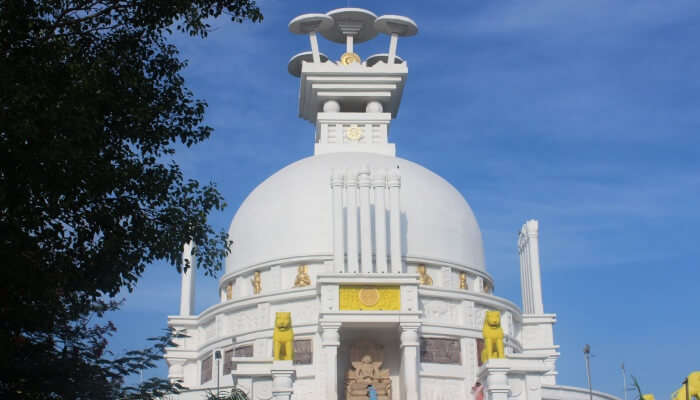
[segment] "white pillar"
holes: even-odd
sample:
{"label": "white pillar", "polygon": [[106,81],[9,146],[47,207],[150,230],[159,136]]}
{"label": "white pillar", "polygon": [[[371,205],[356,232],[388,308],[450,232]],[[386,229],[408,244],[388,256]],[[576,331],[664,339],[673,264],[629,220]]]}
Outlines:
{"label": "white pillar", "polygon": [[388,183],[390,194],[390,236],[391,272],[394,273],[402,273],[402,262],[401,258],[402,254],[401,245],[401,227],[400,190],[401,180],[397,170],[393,170],[389,175],[388,179]]}
{"label": "white pillar", "polygon": [[312,30],[309,34],[310,44],[312,52],[312,58],[314,63],[320,63],[320,55],[318,42],[316,32]]}
{"label": "white pillar", "polygon": [[347,195],[346,203],[347,211],[347,266],[348,272],[359,272],[358,243],[358,221],[357,198],[357,177],[353,171],[349,171],[346,177]]}
{"label": "white pillar", "polygon": [[334,270],[337,272],[345,272],[344,237],[344,229],[343,212],[342,195],[344,180],[342,173],[336,173],[334,172],[331,178],[331,183],[333,202],[333,232],[334,254]]}
{"label": "white pillar", "polygon": [[359,173],[358,181],[360,200],[360,233],[361,255],[361,273],[373,273],[372,258],[372,234],[370,210],[370,197],[369,193],[370,187],[370,173],[368,168],[364,167]]}
{"label": "white pillar", "polygon": [[347,35],[346,38],[346,52],[348,53],[352,53],[354,52],[353,47],[354,49],[354,39],[353,35]]}
{"label": "white pillar", "polygon": [[323,355],[325,359],[326,381],[326,399],[338,399],[338,375],[337,371],[338,365],[338,348],[340,344],[340,340],[339,329],[342,323],[338,322],[321,322],[322,334],[322,341]]}
{"label": "white pillar", "polygon": [[526,222],[526,227],[528,236],[529,252],[529,263],[531,276],[532,296],[533,314],[544,314],[543,305],[541,283],[541,278],[538,243],[538,220],[530,220]]}
{"label": "white pillar", "polygon": [[538,241],[538,222],[535,220],[528,220],[523,226],[519,235],[518,246],[520,257],[521,279],[521,286],[523,302],[523,310],[525,314],[531,314],[540,315],[544,314],[543,306]]}
{"label": "white pillar", "polygon": [[295,371],[292,360],[275,360],[271,369],[272,381],[272,399],[277,400],[290,400],[293,392],[293,385],[295,377]]}
{"label": "white pillar", "polygon": [[196,274],[195,269],[196,267],[194,258],[192,254],[193,243],[189,242],[183,246],[182,263],[182,275],[181,292],[180,315],[185,316],[190,316],[194,314],[195,298],[195,278]]}
{"label": "white pillar", "polygon": [[[504,360],[498,359],[491,359],[481,367],[479,380],[480,379],[485,387],[484,389],[489,400],[508,400],[508,396],[510,391],[510,387],[507,375],[510,369],[505,363]],[[531,393],[528,390],[528,399]]]}
{"label": "white pillar", "polygon": [[400,334],[401,342],[401,390],[400,397],[404,400],[417,400],[421,397],[419,395],[418,378],[418,359],[419,345],[418,330],[421,324],[414,322],[410,323],[400,323],[401,335]]}
{"label": "white pillar", "polygon": [[380,273],[387,273],[387,251],[386,247],[387,243],[386,234],[386,216],[385,197],[386,175],[383,171],[379,170],[373,174],[372,185],[374,189],[375,233],[375,239],[376,271]]}
{"label": "white pillar", "polygon": [[397,33],[392,33],[391,35],[390,42],[388,59],[388,63],[389,65],[394,64],[394,61],[397,49],[398,35]]}

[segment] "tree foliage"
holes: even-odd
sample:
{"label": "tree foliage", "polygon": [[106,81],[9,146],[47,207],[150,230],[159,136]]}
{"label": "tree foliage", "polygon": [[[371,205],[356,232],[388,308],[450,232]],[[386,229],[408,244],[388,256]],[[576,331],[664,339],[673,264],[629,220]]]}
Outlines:
{"label": "tree foliage", "polygon": [[105,353],[108,338],[115,326],[98,318],[119,306],[113,299],[123,288],[131,290],[148,264],[160,259],[178,267],[183,242],[195,241],[199,266],[212,275],[229,249],[227,235],[207,224],[207,214],[226,205],[214,184],[187,180],[172,158],[178,145],[192,146],[208,138],[213,131],[203,123],[206,102],[195,98],[179,73],[187,65],[169,39],[173,29],[206,38],[210,19],[225,15],[235,22],[263,20],[254,0],[7,0],[0,3],[0,170],[0,255],[4,265],[0,282],[0,398],[61,399],[114,398],[123,377],[152,360],[156,353],[141,352],[142,359],[114,359]]}

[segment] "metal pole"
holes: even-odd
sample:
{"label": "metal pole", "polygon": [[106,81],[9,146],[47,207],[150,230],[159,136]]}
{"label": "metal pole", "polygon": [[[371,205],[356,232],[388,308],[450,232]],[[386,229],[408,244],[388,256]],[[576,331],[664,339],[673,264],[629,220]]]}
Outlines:
{"label": "metal pole", "polygon": [[684,386],[685,384],[686,394],[686,400],[690,400],[689,385],[689,380],[686,376],[686,378],[683,383]]}
{"label": "metal pole", "polygon": [[221,352],[220,350],[216,350],[214,354],[217,364],[217,400],[220,398],[220,368]]}
{"label": "metal pole", "polygon": [[626,373],[624,363],[621,366],[622,371],[623,375],[623,386],[624,400],[627,400],[627,392],[626,377]]}
{"label": "metal pole", "polygon": [[591,345],[587,344],[584,347],[584,355],[586,363],[586,368],[588,385],[589,389],[589,396],[590,400],[593,400],[592,385],[591,381],[590,364],[590,346]]}

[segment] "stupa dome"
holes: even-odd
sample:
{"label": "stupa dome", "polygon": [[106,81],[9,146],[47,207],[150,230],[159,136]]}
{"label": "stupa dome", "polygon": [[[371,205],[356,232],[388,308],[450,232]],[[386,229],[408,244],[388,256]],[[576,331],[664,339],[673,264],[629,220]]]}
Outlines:
{"label": "stupa dome", "polygon": [[398,168],[401,176],[401,198],[402,252],[405,259],[412,261],[457,265],[485,271],[485,266],[481,233],[473,212],[461,194],[443,178],[416,163],[400,158],[375,153],[339,152],[316,155],[298,161],[282,169],[261,183],[243,202],[232,221],[229,231],[230,238],[233,242],[231,253],[226,260],[226,274],[245,268],[269,264],[280,264],[310,257],[331,258],[333,253],[333,221],[330,182],[333,171],[346,170],[358,170],[364,167],[391,170]]}

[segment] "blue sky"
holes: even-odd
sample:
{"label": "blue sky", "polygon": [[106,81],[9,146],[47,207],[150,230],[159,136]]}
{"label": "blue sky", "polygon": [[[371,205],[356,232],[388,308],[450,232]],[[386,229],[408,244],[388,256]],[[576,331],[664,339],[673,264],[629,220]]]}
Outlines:
{"label": "blue sky", "polygon": [[[465,196],[478,218],[484,238],[487,268],[496,280],[496,294],[521,304],[516,246],[517,231],[527,218],[540,219],[540,241],[545,311],[559,314],[554,337],[560,347],[558,384],[586,386],[582,348],[588,342],[592,347],[593,388],[622,397],[621,362],[639,379],[644,390],[666,400],[690,371],[700,369],[700,294],[700,210],[700,41],[700,3],[696,0],[651,1],[555,0],[514,1],[471,0],[467,1],[350,1],[351,6],[367,8],[378,14],[404,14],[418,22],[419,35],[399,40],[398,54],[408,61],[409,76],[398,118],[392,124],[390,135],[399,156],[422,164],[447,179]],[[308,49],[308,38],[288,33],[287,22],[299,14],[347,6],[347,1],[277,1],[260,1],[266,19],[259,25],[234,25],[223,19],[212,22],[215,28],[207,40],[178,36],[173,39],[190,63],[184,75],[195,95],[209,102],[207,121],[216,131],[210,140],[176,155],[187,176],[217,183],[229,205],[224,212],[211,215],[211,224],[226,229],[240,203],[254,187],[283,166],[313,153],[313,126],[297,117],[298,80],[285,71],[290,56]],[[112,346],[116,352],[142,345],[146,336],[158,335],[169,315],[178,313],[180,277],[171,267],[158,263],[149,268],[121,311],[111,316],[119,329]],[[199,276],[196,308],[200,311],[217,302],[216,279]],[[381,38],[355,47],[362,57],[387,50],[388,39]],[[336,59],[344,48],[321,40],[321,51]],[[166,375],[164,366],[152,373]]]}

